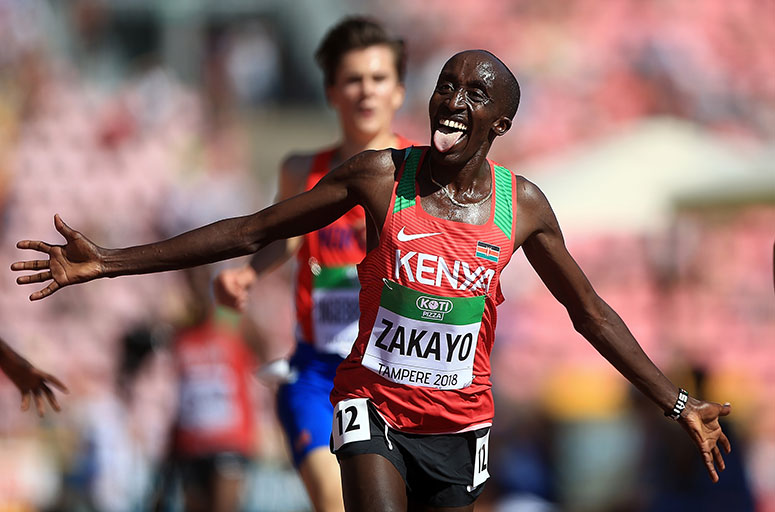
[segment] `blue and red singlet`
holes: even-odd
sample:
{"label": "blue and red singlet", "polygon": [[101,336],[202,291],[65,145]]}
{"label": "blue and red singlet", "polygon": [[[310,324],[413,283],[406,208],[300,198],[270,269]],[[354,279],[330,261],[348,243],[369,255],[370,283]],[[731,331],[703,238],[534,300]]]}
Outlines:
{"label": "blue and red singlet", "polygon": [[[306,235],[297,254],[295,301],[297,321],[297,337],[300,341],[313,345],[317,352],[347,357],[357,335],[359,312],[358,296],[360,288],[356,265],[365,257],[365,214],[361,206],[354,208],[328,226]],[[305,190],[311,189],[326,174],[331,171],[331,161],[337,149],[330,149],[319,153],[314,156],[306,182]],[[409,147],[411,142],[398,135],[399,148]]]}

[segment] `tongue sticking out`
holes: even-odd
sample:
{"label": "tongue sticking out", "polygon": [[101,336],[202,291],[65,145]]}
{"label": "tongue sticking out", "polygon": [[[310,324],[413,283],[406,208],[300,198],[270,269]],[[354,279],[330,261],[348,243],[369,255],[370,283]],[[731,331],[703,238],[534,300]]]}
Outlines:
{"label": "tongue sticking out", "polygon": [[456,131],[449,133],[444,133],[439,130],[435,130],[433,137],[434,145],[439,152],[444,153],[450,150],[455,143],[462,137],[463,133],[462,131]]}

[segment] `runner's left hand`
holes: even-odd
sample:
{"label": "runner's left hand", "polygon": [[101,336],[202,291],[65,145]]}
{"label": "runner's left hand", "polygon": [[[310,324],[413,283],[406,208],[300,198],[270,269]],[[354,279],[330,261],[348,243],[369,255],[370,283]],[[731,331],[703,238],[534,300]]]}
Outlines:
{"label": "runner's left hand", "polygon": [[731,405],[727,403],[723,405],[717,403],[698,400],[690,397],[685,411],[678,421],[690,436],[700,451],[706,468],[712,481],[717,483],[719,479],[718,471],[726,469],[720,447],[724,449],[727,454],[731,452],[731,446],[719,423],[719,417],[728,415],[731,411]]}

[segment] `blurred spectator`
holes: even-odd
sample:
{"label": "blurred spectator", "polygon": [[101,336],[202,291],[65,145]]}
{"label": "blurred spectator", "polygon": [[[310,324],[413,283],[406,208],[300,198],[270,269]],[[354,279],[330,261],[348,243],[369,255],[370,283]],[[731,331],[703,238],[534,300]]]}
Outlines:
{"label": "blurred spectator", "polygon": [[142,393],[138,393],[138,377],[147,371],[149,363],[155,349],[161,342],[158,334],[146,327],[139,327],[126,333],[122,340],[119,363],[115,373],[114,389],[106,389],[79,408],[76,419],[80,436],[76,441],[75,458],[64,476],[68,491],[61,497],[57,506],[59,510],[77,510],[81,508],[109,512],[138,512],[144,509],[151,490],[151,473],[157,463],[152,448],[147,442],[147,421],[132,413],[133,409],[144,406]]}
{"label": "blurred spectator", "polygon": [[254,401],[251,390],[253,365],[251,354],[238,332],[235,317],[224,310],[218,310],[195,326],[181,331],[175,335],[173,353],[178,376],[179,402],[173,429],[169,460],[165,464],[164,477],[166,486],[160,491],[160,499],[172,489],[170,485],[173,471],[180,479],[183,491],[183,507],[186,512],[233,512],[240,509],[247,466],[255,451]]}

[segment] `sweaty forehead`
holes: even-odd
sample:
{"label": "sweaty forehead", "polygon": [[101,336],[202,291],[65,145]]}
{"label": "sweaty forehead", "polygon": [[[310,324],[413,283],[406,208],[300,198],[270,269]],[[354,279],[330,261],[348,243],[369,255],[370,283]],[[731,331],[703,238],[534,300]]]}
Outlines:
{"label": "sweaty forehead", "polygon": [[488,54],[483,52],[469,51],[457,54],[448,60],[441,72],[441,76],[455,78],[460,81],[465,82],[475,81],[482,82],[491,87],[495,85],[498,75],[496,66]]}

